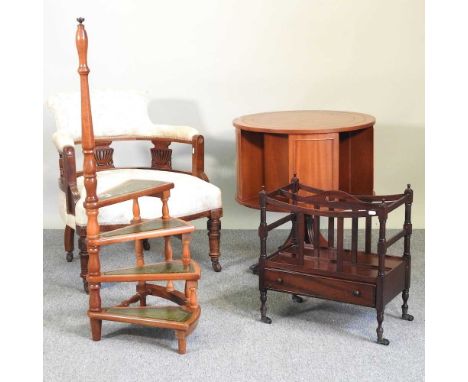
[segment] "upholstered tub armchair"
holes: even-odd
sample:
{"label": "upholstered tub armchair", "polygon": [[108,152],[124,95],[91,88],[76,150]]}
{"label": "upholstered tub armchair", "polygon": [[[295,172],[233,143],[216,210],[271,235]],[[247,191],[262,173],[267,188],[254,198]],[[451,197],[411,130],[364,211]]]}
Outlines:
{"label": "upholstered tub armchair", "polygon": [[[201,218],[207,218],[209,245],[209,253],[213,269],[217,272],[221,270],[219,248],[222,211],[221,190],[208,182],[204,169],[204,137],[193,127],[154,124],[150,119],[148,113],[148,97],[143,93],[132,91],[91,91],[93,119],[96,146],[95,153],[97,164],[97,189],[98,195],[129,179],[148,179],[174,182],[174,186],[169,201],[171,216],[190,221]],[[49,98],[47,105],[55,117],[57,131],[53,134],[53,140],[59,154],[60,180],[60,211],[65,224],[64,241],[67,261],[73,261],[74,234],[79,235],[78,243],[80,252],[81,272],[85,290],[87,286],[85,279],[88,267],[88,256],[86,246],[86,230],[87,218],[83,204],[85,196],[82,172],[77,170],[75,146],[81,143],[81,125],[79,92],[58,94]],[[113,160],[114,149],[110,146],[113,141],[134,141],[143,140],[152,142],[150,166],[145,168],[115,168]],[[101,208],[98,218],[102,231],[118,228],[129,223],[132,218],[131,201]],[[192,145],[192,168],[190,172],[178,171],[172,168],[172,151],[169,146],[173,143]],[[140,199],[141,216],[144,220],[161,216],[161,203],[158,198],[144,197]],[[145,249],[149,250],[149,242],[144,242]]]}

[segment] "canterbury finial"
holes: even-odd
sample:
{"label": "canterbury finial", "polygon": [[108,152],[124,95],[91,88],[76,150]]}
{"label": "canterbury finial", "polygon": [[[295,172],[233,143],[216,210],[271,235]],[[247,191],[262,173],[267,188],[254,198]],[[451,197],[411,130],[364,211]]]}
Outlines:
{"label": "canterbury finial", "polygon": [[85,21],[85,19],[81,17],[80,17],[76,19],[79,23],[80,24],[84,23],[82,22]]}

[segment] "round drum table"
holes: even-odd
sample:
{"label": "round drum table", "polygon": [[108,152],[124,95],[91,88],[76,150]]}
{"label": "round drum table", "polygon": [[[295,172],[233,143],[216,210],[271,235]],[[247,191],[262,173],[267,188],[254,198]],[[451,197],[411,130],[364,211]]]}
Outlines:
{"label": "round drum table", "polygon": [[243,116],[233,120],[236,131],[237,175],[237,192],[236,199],[240,204],[253,208],[259,208],[258,193],[264,185],[267,193],[289,183],[295,173],[300,182],[324,190],[338,189],[355,194],[373,194],[373,126],[376,118],[366,114],[338,111],[289,111],[262,113]]}

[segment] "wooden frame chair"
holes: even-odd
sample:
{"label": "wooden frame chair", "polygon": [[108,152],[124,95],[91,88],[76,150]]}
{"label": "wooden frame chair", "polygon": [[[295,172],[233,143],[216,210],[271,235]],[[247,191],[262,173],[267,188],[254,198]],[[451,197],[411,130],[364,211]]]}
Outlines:
{"label": "wooden frame chair", "polygon": [[[147,110],[149,99],[144,93],[133,91],[96,91],[90,92],[93,103],[93,121],[95,133],[95,145],[94,152],[99,183],[100,193],[112,187],[124,180],[133,178],[173,182],[175,186],[169,205],[173,216],[189,221],[201,218],[207,218],[209,253],[213,269],[217,272],[221,271],[220,256],[220,242],[221,218],[223,213],[220,188],[210,184],[204,169],[204,137],[193,127],[155,124],[150,121]],[[87,285],[85,280],[88,269],[88,254],[86,250],[86,231],[87,219],[83,204],[84,200],[83,171],[77,171],[75,146],[82,143],[79,109],[81,95],[77,93],[63,93],[50,97],[47,103],[55,118],[57,130],[52,138],[59,154],[60,177],[59,182],[61,203],[60,208],[62,217],[65,222],[64,241],[67,261],[72,261],[74,248],[74,233],[79,236],[78,242],[81,265],[81,277],[87,292]],[[154,146],[150,149],[151,166],[143,168],[116,168],[114,164],[112,142],[119,141],[141,141],[150,141]],[[112,206],[100,211],[101,230],[111,230],[126,225],[132,217],[126,204],[120,206]],[[172,144],[190,145],[192,150],[191,171],[180,171],[172,167]],[[141,210],[143,218],[154,218],[160,216],[160,206],[141,198]],[[149,243],[145,239],[144,244],[145,249],[149,249]]]}

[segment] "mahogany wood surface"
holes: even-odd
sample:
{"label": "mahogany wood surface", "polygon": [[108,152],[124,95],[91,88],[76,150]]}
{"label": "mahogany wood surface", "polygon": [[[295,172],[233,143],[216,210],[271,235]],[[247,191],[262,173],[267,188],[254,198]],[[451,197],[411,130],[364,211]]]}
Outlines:
{"label": "mahogany wood surface", "polygon": [[[375,308],[377,312],[377,344],[389,345],[389,341],[383,337],[383,322],[385,305],[401,292],[403,301],[401,318],[412,322],[413,318],[408,312],[408,306],[411,266],[410,241],[412,231],[411,218],[411,207],[413,200],[413,192],[409,185],[402,194],[381,196],[373,195],[354,195],[338,190],[326,191],[300,183],[297,177],[293,177],[291,183],[268,194],[264,189],[259,194],[261,216],[259,229],[260,245],[260,256],[258,269],[259,279],[261,321],[267,323],[273,322],[266,314],[267,291],[271,290],[293,294],[293,301],[302,302],[299,294]],[[266,250],[266,243],[269,231],[289,221],[292,221],[293,229],[285,244],[268,256]],[[405,209],[405,218],[403,230],[387,239],[386,222],[389,214],[402,205]],[[268,225],[266,221],[266,212],[269,204],[288,212],[290,214]],[[379,236],[376,253],[371,251],[371,218],[379,219]],[[394,256],[387,254],[387,249],[400,239],[404,239],[404,249],[403,256]],[[312,239],[308,245],[304,239],[304,215],[312,216],[313,226],[311,231]],[[365,219],[365,250],[358,250],[359,219]],[[344,248],[344,219],[351,220],[351,248]],[[328,218],[328,244],[321,243],[320,217]],[[336,247],[334,238],[335,222],[336,220]]]}
{"label": "mahogany wood surface", "polygon": [[[323,189],[338,189],[348,192],[360,194],[373,194],[373,126],[376,119],[369,115],[358,113],[335,111],[321,111],[307,110],[305,111],[287,111],[255,114],[239,117],[233,121],[236,131],[237,190],[236,199],[240,204],[253,208],[259,208],[258,193],[264,185],[267,193],[286,184],[295,174],[305,183]],[[269,210],[276,211],[275,206],[269,205]]]}
{"label": "mahogany wood surface", "polygon": [[233,121],[235,127],[242,130],[265,133],[286,134],[328,133],[350,131],[357,130],[373,126],[375,122],[375,118],[369,115],[355,112],[312,110],[300,110],[298,111],[284,111],[270,112],[247,115],[238,118]]}

